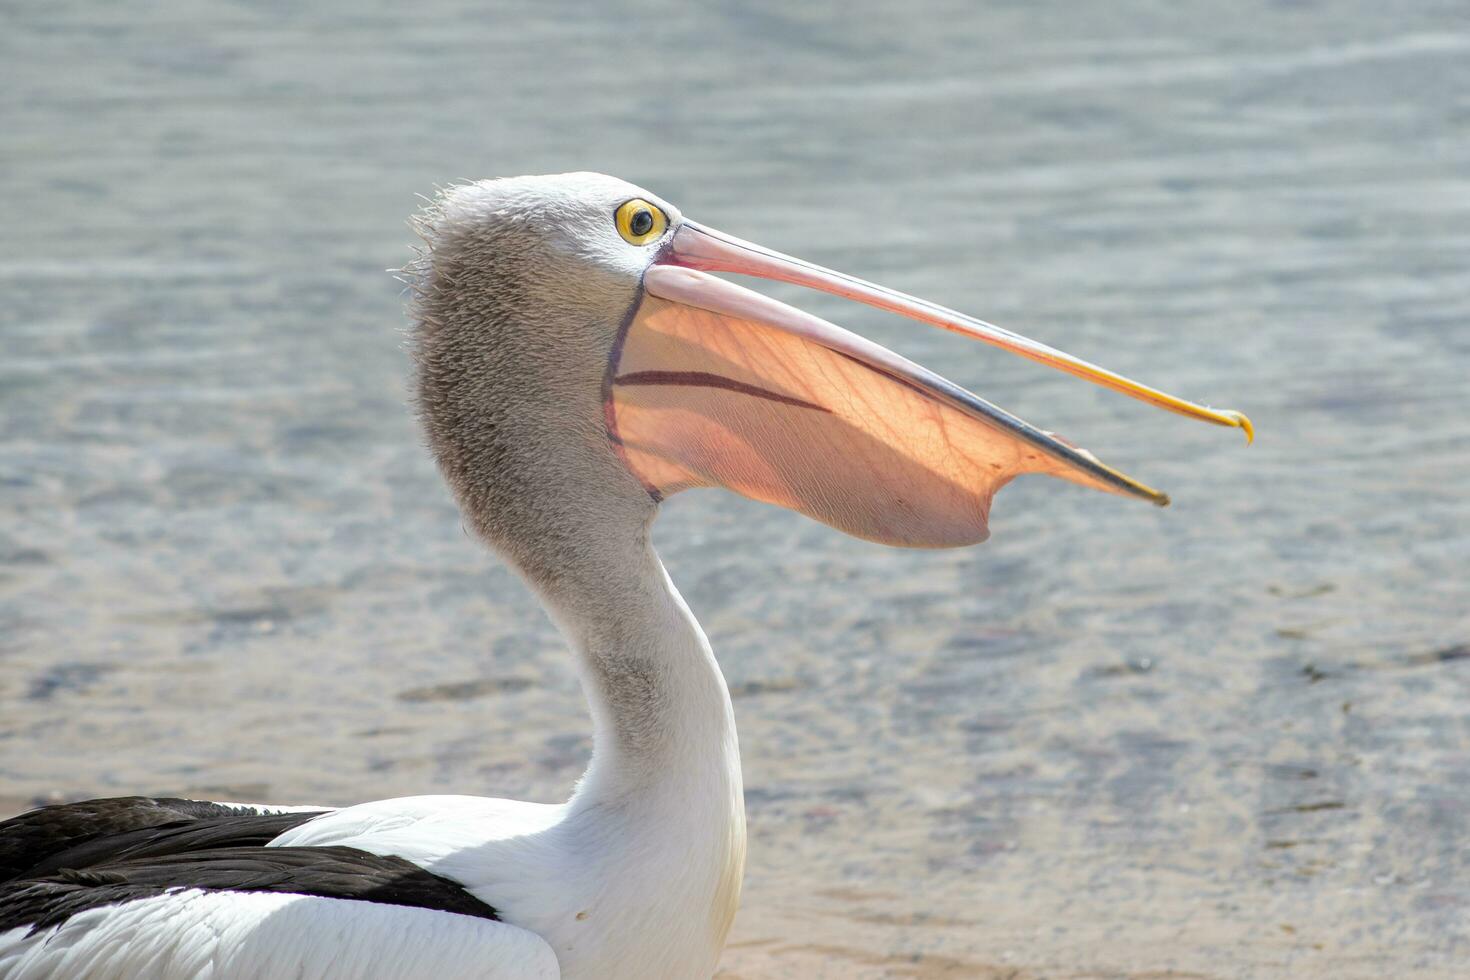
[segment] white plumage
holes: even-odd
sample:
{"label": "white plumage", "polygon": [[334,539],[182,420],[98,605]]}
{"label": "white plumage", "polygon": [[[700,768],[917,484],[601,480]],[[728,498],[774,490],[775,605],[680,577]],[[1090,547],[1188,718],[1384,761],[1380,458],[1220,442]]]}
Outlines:
{"label": "white plumage", "polygon": [[557,958],[542,937],[514,925],[422,909],[309,896],[240,892],[209,892],[186,888],[170,894],[87,911],[31,936],[25,926],[0,935],[0,976],[10,980],[114,980],[121,978],[168,980],[224,980],[228,978],[372,978],[376,980],[557,980]]}

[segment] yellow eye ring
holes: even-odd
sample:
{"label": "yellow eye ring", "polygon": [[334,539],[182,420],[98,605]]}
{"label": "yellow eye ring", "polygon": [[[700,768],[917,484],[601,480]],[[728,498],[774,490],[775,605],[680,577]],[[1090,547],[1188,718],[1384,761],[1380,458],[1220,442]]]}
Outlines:
{"label": "yellow eye ring", "polygon": [[642,199],[632,199],[621,205],[615,213],[615,225],[622,238],[631,244],[640,246],[648,244],[662,236],[667,227],[667,217],[658,207]]}

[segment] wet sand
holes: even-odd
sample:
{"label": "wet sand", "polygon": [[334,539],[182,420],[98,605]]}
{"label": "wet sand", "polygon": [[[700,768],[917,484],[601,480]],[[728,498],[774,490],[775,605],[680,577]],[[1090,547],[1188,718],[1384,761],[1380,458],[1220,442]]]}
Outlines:
{"label": "wet sand", "polygon": [[21,7],[0,36],[1,197],[0,251],[0,812],[50,800],[140,792],[330,804],[431,791],[562,799],[586,761],[588,726],[567,653],[525,588],[465,534],[405,408],[402,295],[384,270],[407,260],[414,195],[458,178],[588,167],[643,183],[715,227],[966,310],[1189,397],[1250,412],[1258,442],[1168,416],[1031,364],[837,300],[800,296],[800,305],[887,344],[1174,495],[1168,510],[1028,478],[998,496],[989,544],[965,551],[914,554],[855,542],[797,516],[712,492],[674,497],[656,529],[665,562],[709,633],[736,696],[752,839],[745,895],[721,977],[1454,977],[1470,951],[1470,584],[1470,430],[1464,399],[1470,368],[1470,24],[1459,5],[1048,4],[845,12],[773,4],[737,12],[437,5],[177,3],[164,12],[64,1]]}

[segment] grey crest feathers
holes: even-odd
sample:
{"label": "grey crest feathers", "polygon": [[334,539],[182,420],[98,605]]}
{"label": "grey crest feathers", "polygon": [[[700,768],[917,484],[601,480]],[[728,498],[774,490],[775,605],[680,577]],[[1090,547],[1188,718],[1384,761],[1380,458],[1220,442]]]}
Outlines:
{"label": "grey crest feathers", "polygon": [[586,567],[594,558],[581,547],[590,528],[609,521],[639,533],[651,519],[654,505],[637,479],[622,464],[607,439],[602,400],[608,357],[626,315],[640,297],[642,273],[654,251],[629,245],[617,234],[612,217],[619,203],[642,196],[665,206],[672,224],[678,212],[641,188],[595,173],[490,180],[448,188],[418,215],[414,225],[428,247],[410,267],[417,402],[431,449],[469,522],[482,537],[536,581],[600,571]]}

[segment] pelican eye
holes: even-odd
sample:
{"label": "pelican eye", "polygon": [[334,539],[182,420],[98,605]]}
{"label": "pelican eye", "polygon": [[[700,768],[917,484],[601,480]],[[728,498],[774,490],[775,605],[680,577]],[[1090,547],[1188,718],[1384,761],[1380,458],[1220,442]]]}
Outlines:
{"label": "pelican eye", "polygon": [[659,238],[667,228],[667,218],[658,207],[643,199],[632,199],[621,205],[615,213],[615,223],[618,231],[622,238],[633,245],[645,245]]}

